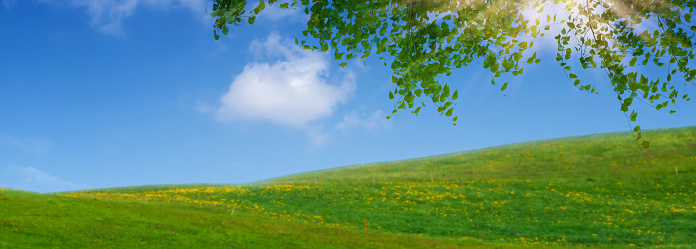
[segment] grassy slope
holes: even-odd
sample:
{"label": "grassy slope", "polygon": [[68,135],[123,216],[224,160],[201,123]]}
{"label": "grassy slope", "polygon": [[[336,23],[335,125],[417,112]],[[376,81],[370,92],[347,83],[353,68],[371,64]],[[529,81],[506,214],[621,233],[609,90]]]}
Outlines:
{"label": "grassy slope", "polygon": [[[420,248],[440,246],[474,245],[481,240],[512,244],[543,244],[599,246],[655,246],[692,247],[696,244],[696,203],[696,126],[676,129],[644,131],[644,135],[653,142],[650,150],[642,150],[631,141],[630,134],[620,133],[558,139],[511,145],[417,159],[346,167],[289,176],[245,186],[151,186],[75,192],[64,196],[20,194],[0,196],[0,213],[10,213],[7,217],[0,216],[0,228],[11,228],[13,232],[0,232],[0,243],[28,241],[39,224],[72,224],[87,238],[71,241],[76,245],[89,244],[94,239],[103,243],[143,243],[157,238],[158,247],[173,247],[214,242],[221,246],[234,243],[242,248],[286,247],[293,248],[326,248],[325,241],[335,241],[334,246],[344,245],[350,248],[393,248],[398,246]],[[128,219],[102,218],[103,212],[96,215],[99,205],[110,207],[104,211]],[[48,197],[60,200],[71,207],[52,209]],[[396,236],[375,231],[396,233],[423,234],[430,239],[409,236]],[[111,230],[109,237],[94,231],[101,225]],[[42,228],[52,238],[61,237],[59,232]],[[32,204],[22,207],[16,203],[19,197]],[[371,231],[364,232],[364,219],[368,219]],[[239,226],[254,227],[253,233]],[[374,238],[385,244],[371,244]],[[28,209],[35,215],[22,215]],[[74,217],[79,213],[90,213],[82,217]],[[229,215],[234,208],[234,219]],[[100,223],[90,222],[97,218]]]}
{"label": "grassy slope", "polygon": [[73,198],[55,195],[42,195],[26,192],[0,189],[0,248],[454,248],[466,245],[473,248],[486,248],[490,247],[475,242],[449,239],[426,238],[328,227],[288,222],[264,220],[253,217],[230,216],[188,208],[182,206],[176,207],[151,204],[119,202],[84,198]]}
{"label": "grassy slope", "polygon": [[643,131],[644,137],[651,141],[652,145],[649,150],[642,150],[632,139],[630,133],[624,132],[592,135],[546,140],[515,144],[407,160],[342,167],[287,176],[261,182],[258,184],[315,184],[315,178],[321,183],[360,182],[371,183],[373,179],[377,182],[429,182],[433,179],[439,181],[459,182],[469,180],[496,179],[537,179],[560,178],[566,179],[594,177],[604,178],[649,176],[656,178],[675,174],[675,166],[681,172],[687,174],[696,173],[696,126],[670,129],[656,129]]}

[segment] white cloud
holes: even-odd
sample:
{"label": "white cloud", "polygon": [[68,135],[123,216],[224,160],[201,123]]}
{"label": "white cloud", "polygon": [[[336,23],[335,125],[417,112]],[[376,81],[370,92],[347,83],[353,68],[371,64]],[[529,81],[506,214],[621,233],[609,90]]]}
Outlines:
{"label": "white cloud", "polygon": [[203,102],[199,100],[198,100],[196,104],[194,106],[197,112],[203,114],[211,113],[211,112],[215,110],[215,108],[214,106]]}
{"label": "white cloud", "polygon": [[[71,6],[86,9],[91,18],[90,23],[94,28],[103,33],[118,36],[124,34],[122,26],[125,19],[133,15],[136,10],[140,7],[148,7],[156,9],[168,10],[179,8],[187,8],[200,17],[201,21],[206,24],[212,24],[214,19],[206,13],[206,9],[212,9],[212,1],[206,0],[38,0],[41,2],[52,4],[59,4],[66,3]],[[273,21],[285,18],[297,19],[302,12],[300,8],[295,10],[289,9],[280,9],[277,4],[272,6],[267,6],[259,18],[267,18]],[[18,0],[2,0],[5,8],[8,8]],[[251,10],[258,5],[258,2],[247,3],[247,10]]]}
{"label": "white cloud", "polygon": [[2,3],[3,3],[3,7],[7,9],[11,8],[13,5],[17,3],[17,0],[3,0]]}
{"label": "white cloud", "polygon": [[30,191],[43,192],[66,191],[83,189],[87,188],[87,184],[76,183],[64,180],[32,167],[24,167],[10,166],[10,174],[20,177],[15,177],[15,181],[9,187],[17,188]]}
{"label": "white cloud", "polygon": [[336,130],[342,131],[346,131],[353,127],[359,127],[364,128],[368,130],[373,130],[381,128],[386,129],[384,130],[391,128],[392,122],[386,119],[386,115],[380,110],[376,110],[370,115],[364,118],[361,118],[357,111],[345,114],[343,120],[335,126]]}
{"label": "white cloud", "polygon": [[316,126],[318,127],[307,128],[306,131],[309,138],[312,142],[312,144],[316,147],[320,147],[326,144],[333,135],[334,137],[335,130],[332,130],[328,132],[322,132],[322,126]]}
{"label": "white cloud", "polygon": [[[53,4],[60,4],[64,2],[74,7],[82,8],[86,8],[88,13],[91,17],[90,24],[100,32],[112,35],[123,35],[122,24],[124,20],[132,15],[139,6],[144,6],[159,9],[169,9],[182,7],[189,9],[198,15],[202,16],[204,21],[211,18],[205,14],[205,9],[213,5],[208,0],[42,0],[41,2]],[[12,0],[3,0],[3,5],[8,1],[12,4]]]}
{"label": "white cloud", "polygon": [[249,63],[240,74],[236,76],[230,86],[229,91],[220,98],[222,104],[216,112],[216,119],[223,121],[248,120],[265,120],[298,128],[305,127],[310,122],[331,116],[337,103],[345,103],[356,87],[353,73],[346,70],[344,79],[339,85],[327,84],[325,78],[328,74],[329,63],[324,53],[305,50],[293,45],[287,46],[291,41],[282,41],[278,34],[273,33],[263,42],[253,41],[250,50],[258,54],[263,54],[267,57],[279,56],[283,58],[272,64],[266,63]]}
{"label": "white cloud", "polygon": [[43,138],[39,138],[19,137],[1,134],[0,135],[0,148],[4,147],[8,147],[27,153],[33,154],[37,156],[42,156],[46,155],[50,152],[51,148],[51,144],[49,139]]}
{"label": "white cloud", "polygon": [[83,7],[87,8],[87,11],[91,17],[90,24],[101,32],[114,35],[122,35],[123,31],[121,26],[124,19],[132,15],[139,2],[138,0],[68,0],[67,2],[71,5],[77,7]]}
{"label": "white cloud", "polygon": [[346,135],[351,129],[360,128],[367,130],[368,132],[372,132],[380,130],[387,130],[391,128],[394,122],[386,119],[385,113],[381,110],[377,110],[366,116],[362,116],[356,111],[344,114],[343,119],[330,130],[326,131],[322,131],[322,127],[320,126],[309,128],[307,130],[308,135],[315,146],[319,147],[324,145],[333,137],[340,135]]}

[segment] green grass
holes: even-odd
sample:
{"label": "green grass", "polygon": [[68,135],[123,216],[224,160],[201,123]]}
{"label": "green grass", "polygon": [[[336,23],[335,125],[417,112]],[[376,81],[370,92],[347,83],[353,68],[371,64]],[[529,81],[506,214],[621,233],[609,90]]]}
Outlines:
{"label": "green grass", "polygon": [[[1,189],[0,214],[0,248],[93,247],[141,248],[146,247],[179,248],[183,247],[226,248],[466,248],[527,247],[541,245],[556,247],[613,247],[696,248],[696,127],[644,131],[644,136],[652,141],[651,149],[645,151],[631,139],[630,133],[617,133],[539,141],[408,160],[343,167],[288,176],[248,185],[167,185],[132,187],[41,195]],[[370,227],[365,232],[365,219]]]}
{"label": "green grass", "polygon": [[459,239],[442,239],[390,234],[373,231],[365,231],[327,227],[253,217],[233,216],[187,208],[185,206],[157,205],[98,200],[94,198],[74,198],[56,195],[42,195],[25,192],[0,189],[0,248],[454,248],[464,246],[475,248],[490,248],[480,243]]}

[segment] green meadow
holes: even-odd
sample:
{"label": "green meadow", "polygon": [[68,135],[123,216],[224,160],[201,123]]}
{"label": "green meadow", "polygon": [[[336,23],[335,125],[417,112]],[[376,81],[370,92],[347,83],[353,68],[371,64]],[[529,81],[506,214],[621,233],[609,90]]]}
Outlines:
{"label": "green meadow", "polygon": [[609,248],[696,248],[696,127],[647,130],[642,133],[652,143],[648,150],[635,143],[630,133],[611,133],[522,143],[414,159],[343,167],[288,176],[245,185],[161,185],[89,190],[74,192],[39,194],[0,188],[0,248],[531,248],[535,247],[558,248],[594,247]]}

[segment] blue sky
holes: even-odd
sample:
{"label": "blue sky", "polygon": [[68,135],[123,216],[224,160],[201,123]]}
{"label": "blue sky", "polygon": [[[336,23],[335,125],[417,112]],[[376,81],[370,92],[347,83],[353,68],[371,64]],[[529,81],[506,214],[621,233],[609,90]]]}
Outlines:
{"label": "blue sky", "polygon": [[[449,119],[438,115],[432,106],[423,109],[417,118],[405,111],[386,121],[395,104],[386,97],[392,88],[391,70],[374,57],[363,62],[353,61],[341,69],[330,53],[304,51],[295,46],[292,38],[299,37],[307,17],[301,12],[270,8],[261,14],[254,25],[240,25],[216,42],[212,33],[212,19],[204,12],[212,3],[206,0],[21,0],[1,0],[0,13],[0,187],[42,192],[157,184],[208,183],[247,183],[284,175],[348,165],[413,158],[533,140],[628,130],[629,126],[605,75],[600,71],[577,71],[582,80],[596,83],[599,95],[581,92],[569,82],[555,60],[555,41],[539,40],[541,64],[526,66],[523,75],[501,79],[511,81],[506,92],[490,84],[490,75],[476,64],[457,70],[449,77],[440,79],[460,91],[456,114],[460,121],[454,127]],[[696,126],[696,107],[692,102],[677,102],[675,114],[655,110],[640,102],[634,102],[642,129]],[[693,86],[677,84],[682,93],[693,93]]]}

